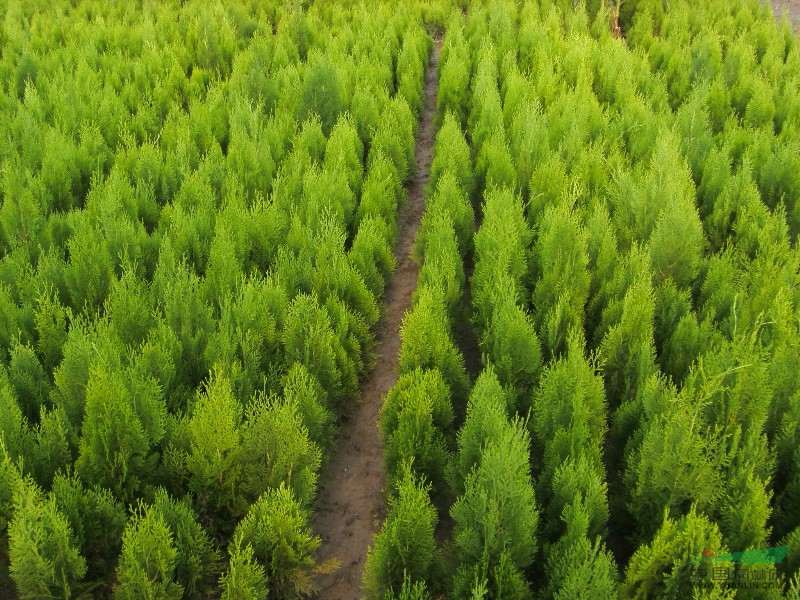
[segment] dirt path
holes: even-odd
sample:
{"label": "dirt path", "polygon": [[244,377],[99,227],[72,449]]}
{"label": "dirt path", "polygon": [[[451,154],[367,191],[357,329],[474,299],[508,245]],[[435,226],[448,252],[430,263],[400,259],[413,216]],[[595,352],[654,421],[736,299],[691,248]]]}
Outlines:
{"label": "dirt path", "polygon": [[340,569],[334,573],[321,577],[319,598],[326,600],[353,600],[361,598],[361,580],[367,549],[372,541],[372,536],[385,516],[384,486],[386,481],[383,464],[383,442],[377,425],[383,397],[397,381],[397,363],[400,346],[399,329],[416,287],[419,267],[411,258],[415,237],[425,207],[424,191],[429,175],[435,135],[434,119],[438,86],[436,70],[441,43],[437,42],[430,58],[425,80],[425,102],[417,137],[414,175],[408,184],[408,196],[398,218],[399,232],[396,250],[397,268],[386,289],[384,313],[376,328],[377,356],[375,366],[362,387],[362,401],[343,417],[336,452],[332,457],[320,488],[315,530],[323,541],[317,555],[319,562],[335,557],[342,563]]}

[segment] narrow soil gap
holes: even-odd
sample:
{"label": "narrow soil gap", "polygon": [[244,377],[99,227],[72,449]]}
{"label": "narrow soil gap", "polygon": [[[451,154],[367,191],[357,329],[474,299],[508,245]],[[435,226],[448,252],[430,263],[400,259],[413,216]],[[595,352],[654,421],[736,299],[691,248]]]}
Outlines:
{"label": "narrow soil gap", "polygon": [[[472,321],[472,306],[471,283],[474,267],[474,257],[471,251],[467,257],[464,264],[465,280],[464,292],[462,297],[463,315],[462,321],[456,324],[454,331],[454,340],[464,359],[465,370],[472,384],[482,371],[482,357],[478,341]],[[457,421],[458,428],[462,423],[466,405],[459,407],[455,407],[457,415],[462,419]]]}
{"label": "narrow soil gap", "polygon": [[437,70],[441,41],[436,40],[427,68],[425,84],[425,102],[418,130],[415,153],[415,172],[407,186],[407,199],[398,216],[399,235],[396,249],[397,267],[386,289],[384,312],[376,328],[376,363],[362,386],[362,400],[343,416],[336,448],[321,482],[314,529],[323,541],[316,557],[320,563],[335,557],[341,562],[339,570],[319,577],[319,599],[354,600],[362,597],[361,581],[368,546],[385,515],[383,441],[378,428],[378,420],[383,397],[397,381],[397,365],[400,346],[400,326],[416,288],[419,265],[410,257],[425,205],[425,188],[428,181],[435,137],[434,120],[438,87]]}

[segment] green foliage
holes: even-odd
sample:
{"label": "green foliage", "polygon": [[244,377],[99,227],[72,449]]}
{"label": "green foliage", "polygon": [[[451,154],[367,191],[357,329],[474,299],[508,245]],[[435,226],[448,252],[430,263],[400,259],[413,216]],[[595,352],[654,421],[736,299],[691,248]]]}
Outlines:
{"label": "green foliage", "polygon": [[416,297],[416,303],[410,312],[406,314],[401,327],[401,336],[402,340],[398,362],[401,373],[408,373],[418,369],[438,369],[449,388],[454,401],[459,401],[467,396],[468,382],[464,369],[463,359],[452,339],[448,323],[443,294],[439,288],[419,288]]}
{"label": "green foliage", "polygon": [[480,346],[484,350],[486,358],[493,366],[500,382],[513,398],[513,408],[523,415],[530,407],[530,393],[538,383],[542,362],[542,353],[538,339],[534,330],[532,321],[525,311],[510,298],[498,298],[491,319],[480,340]]}
{"label": "green foliage", "polygon": [[133,270],[129,268],[124,270],[123,277],[113,282],[106,304],[106,313],[122,343],[135,347],[144,341],[150,329],[154,327],[154,303],[150,289],[144,281],[138,278]]}
{"label": "green foliage", "polygon": [[684,598],[700,585],[718,588],[721,582],[712,580],[712,567],[729,568],[729,564],[715,560],[710,567],[698,560],[707,548],[713,549],[716,554],[724,554],[725,550],[718,528],[692,507],[688,514],[677,520],[665,516],[662,525],[650,543],[639,548],[631,559],[619,592],[625,597],[638,598],[657,596],[661,598]]}
{"label": "green foliage", "polygon": [[369,164],[362,188],[362,193],[357,210],[356,221],[360,230],[360,224],[369,217],[377,219],[385,226],[387,233],[387,240],[393,243],[396,237],[396,226],[394,217],[402,192],[399,174],[390,158],[381,152],[370,150]]}
{"label": "green foliage", "polygon": [[446,115],[452,114],[456,122],[463,125],[466,121],[467,111],[468,88],[470,81],[470,60],[468,48],[464,45],[463,32],[456,28],[448,28],[440,58],[439,77],[439,88],[437,96],[437,115],[445,115],[445,124],[448,120]]}
{"label": "green foliage", "polygon": [[201,516],[212,515],[218,519],[223,519],[228,515],[238,516],[245,512],[244,500],[239,494],[241,465],[239,465],[240,429],[243,412],[241,405],[233,395],[229,382],[224,376],[215,374],[207,383],[203,392],[198,397],[190,418],[186,424],[189,452],[185,460],[189,478],[189,487],[198,497]]}
{"label": "green foliage", "polygon": [[558,357],[566,351],[567,338],[571,330],[583,328],[584,308],[588,300],[590,279],[587,267],[589,261],[586,232],[579,222],[577,214],[566,205],[561,204],[556,207],[547,207],[538,226],[537,239],[534,245],[532,261],[538,277],[533,293],[534,321],[544,343],[545,355],[550,358]]}
{"label": "green foliage", "polygon": [[[451,112],[446,112],[443,123],[437,134],[434,146],[434,156],[431,165],[429,184],[431,190],[438,190],[440,186],[440,180],[449,170],[456,179],[461,188],[471,197],[475,192],[475,185],[470,148],[466,140],[456,117]],[[451,187],[455,182],[449,184]]]}
{"label": "green foliage", "polygon": [[156,447],[165,434],[166,408],[158,384],[153,380],[136,380],[133,373],[125,374],[112,370],[111,365],[98,364],[90,367],[86,391],[86,417],[83,423],[76,468],[83,481],[90,485],[100,485],[112,490],[119,498],[129,502],[135,498],[141,485],[151,480],[152,472],[158,458]]}
{"label": "green foliage", "polygon": [[[653,338],[654,302],[652,288],[648,281],[637,281],[628,290],[618,308],[620,315],[616,324],[609,328],[601,343],[600,353],[605,375],[607,396],[610,405],[614,406],[627,399],[633,398],[646,379],[655,369],[655,351]],[[609,305],[604,316],[611,316],[613,307]]]}
{"label": "green foliage", "polygon": [[164,489],[160,488],[155,495],[153,510],[162,515],[164,522],[172,533],[176,551],[174,574],[174,580],[184,589],[184,597],[191,598],[203,597],[215,580],[219,569],[219,556],[208,534],[199,523],[188,497],[178,501],[172,499]]}
{"label": "green foliage", "polygon": [[458,449],[448,473],[454,495],[459,496],[463,494],[466,479],[481,460],[483,451],[487,444],[497,442],[508,427],[508,410],[512,400],[500,384],[493,368],[489,365],[478,377],[470,393],[466,409],[466,417],[464,423],[458,432]]}
{"label": "green foliage", "polygon": [[381,409],[380,426],[385,442],[384,460],[391,489],[396,480],[403,475],[404,464],[413,473],[431,482],[436,490],[442,490],[444,482],[444,473],[448,457],[447,441],[453,421],[453,411],[450,401],[450,391],[439,370],[422,371],[418,369],[402,375],[387,395]]}
{"label": "green foliage", "polygon": [[52,498],[45,498],[41,491],[31,481],[23,481],[14,491],[14,516],[8,527],[10,572],[21,598],[61,597],[66,598],[79,597],[82,591],[81,584],[87,570],[86,560],[81,554],[73,531],[69,523]]}
{"label": "green foliage", "polygon": [[415,129],[413,113],[405,100],[402,96],[395,96],[388,104],[382,112],[377,129],[373,135],[370,153],[382,154],[391,160],[401,182],[407,181],[411,173],[414,155],[414,137]]}
{"label": "green foliage", "polygon": [[346,394],[351,391],[344,388],[341,364],[342,358],[342,348],[333,330],[328,314],[318,303],[316,298],[299,294],[291,304],[288,311],[283,336],[283,342],[285,346],[285,359],[287,367],[299,361],[318,380],[332,402],[341,402]]}
{"label": "green foliage", "polygon": [[[476,321],[483,326],[491,321],[492,311],[497,300],[491,296],[504,294],[509,295],[516,300],[522,298],[523,281],[528,272],[527,254],[531,239],[531,235],[524,218],[521,201],[509,190],[503,189],[486,193],[483,209],[484,219],[474,239],[475,251],[475,269],[471,282],[472,287],[473,303],[476,309]],[[513,286],[512,290],[495,287],[495,282],[505,276]]]}
{"label": "green foliage", "polygon": [[107,584],[114,575],[115,561],[121,550],[123,533],[127,522],[127,515],[124,507],[108,490],[101,488],[85,488],[77,478],[58,474],[54,479],[49,497],[67,521],[74,535],[76,543],[87,564],[86,581]]}
{"label": "green foliage", "polygon": [[[264,126],[253,106],[242,103],[235,106],[230,115],[230,139],[227,149],[226,159],[230,174],[241,186],[248,200],[252,202],[259,196],[266,196],[272,189],[271,181],[275,173],[276,165],[269,145],[266,141]],[[264,100],[269,102],[274,91],[269,89],[271,82],[263,82],[264,89],[250,93],[267,97],[251,99],[255,101]],[[249,85],[255,86],[257,81],[264,78],[264,73],[257,74],[253,73]]]}
{"label": "green foliage", "polygon": [[104,237],[100,231],[82,223],[68,243],[68,250],[70,259],[64,272],[64,277],[71,301],[71,307],[77,312],[83,312],[88,315],[100,308],[108,293],[113,275],[113,260],[108,248],[104,241]]}
{"label": "green foliage", "polygon": [[299,109],[298,120],[302,122],[313,112],[320,117],[323,132],[327,138],[330,133],[338,116],[344,107],[344,103],[342,85],[338,70],[329,56],[315,51],[309,55],[303,79],[302,98]]}
{"label": "green foliage", "polygon": [[253,548],[249,544],[242,548],[235,541],[230,548],[231,555],[229,567],[221,580],[222,593],[221,597],[225,600],[237,600],[241,598],[251,598],[255,600],[267,600],[268,592],[265,568],[255,560]]}
{"label": "green foliage", "polygon": [[478,185],[488,191],[495,189],[506,188],[513,190],[517,188],[516,169],[505,136],[500,129],[490,134],[483,145],[476,159],[476,173],[478,180]]}
{"label": "green foliage", "polygon": [[698,413],[700,408],[690,394],[685,393],[668,412],[653,417],[646,423],[641,446],[628,456],[628,469],[624,475],[631,493],[629,508],[645,537],[651,535],[657,525],[658,516],[666,511],[670,517],[677,511],[679,515],[684,507],[693,504],[700,510],[708,511],[719,501],[723,488],[719,466],[724,457],[720,455],[720,443],[719,434],[703,429]]}
{"label": "green foliage", "polygon": [[360,195],[363,175],[363,146],[356,129],[349,119],[340,117],[333,128],[327,141],[325,152],[324,165],[327,170],[338,172],[345,176],[350,188],[356,196]]}
{"label": "green foliage", "polygon": [[465,276],[453,222],[445,212],[432,215],[426,214],[423,244],[424,248],[421,252],[424,256],[423,263],[418,276],[417,289],[422,293],[429,288],[442,290],[448,314],[453,321],[459,316],[461,302],[465,280]]}
{"label": "green foliage", "polygon": [[361,277],[372,295],[377,298],[383,295],[387,279],[394,270],[396,261],[388,237],[388,232],[384,221],[379,217],[368,216],[361,221],[351,247],[348,253],[348,260]]}
{"label": "green foliage", "polygon": [[323,448],[327,448],[332,440],[333,436],[333,415],[328,405],[324,391],[314,376],[308,372],[307,368],[300,363],[294,363],[286,375],[283,385],[283,396],[285,403],[294,408],[301,419],[303,426],[307,429],[310,440],[316,441]]}
{"label": "green foliage", "polygon": [[56,405],[61,407],[66,413],[73,428],[79,429],[84,418],[86,395],[86,386],[89,380],[89,370],[91,359],[93,355],[93,348],[88,329],[84,323],[79,321],[72,324],[69,330],[63,349],[64,358],[58,368],[53,372],[54,382],[53,397]]}
{"label": "green foliage", "polygon": [[403,583],[398,594],[393,591],[388,591],[383,600],[429,600],[431,597],[427,590],[425,583],[420,581],[415,582],[406,574],[403,579]]}
{"label": "green foliage", "polygon": [[526,600],[532,597],[530,589],[521,570],[514,566],[507,552],[503,552],[496,565],[491,565],[487,559],[466,568],[462,567],[456,574],[453,586],[455,594],[459,597],[466,597],[477,599],[490,598],[494,599],[507,598],[513,600]]}
{"label": "green foliage", "polygon": [[600,598],[611,599],[619,597],[617,587],[617,572],[613,557],[599,540],[591,541],[592,537],[587,537],[590,518],[581,502],[564,506],[563,519],[565,523],[565,534],[550,548],[546,567],[549,583],[546,593],[551,597],[560,599],[571,598]]}
{"label": "green foliage", "polygon": [[9,380],[16,393],[17,400],[26,417],[30,422],[35,423],[39,421],[41,411],[47,407],[50,386],[45,373],[34,351],[31,347],[18,344],[13,345],[10,352],[11,358],[8,371]]}
{"label": "green foliage", "polygon": [[661,212],[650,239],[650,249],[653,272],[658,279],[671,277],[678,286],[687,287],[691,285],[698,273],[703,243],[703,232],[701,222],[696,210],[682,206],[667,207]]}
{"label": "green foliage", "polygon": [[139,504],[125,529],[122,550],[117,571],[118,584],[113,597],[121,599],[146,598],[178,599],[183,597],[184,588],[174,579],[178,560],[178,551],[175,544],[175,536],[166,522],[164,515],[155,508]]}
{"label": "green foliage", "polygon": [[465,191],[452,170],[446,169],[439,178],[435,189],[428,199],[425,212],[417,234],[415,251],[417,255],[422,256],[426,255],[428,239],[432,234],[431,230],[437,222],[446,217],[450,218],[457,237],[459,254],[463,258],[470,248],[475,227],[473,208]]}
{"label": "green foliage", "polygon": [[585,454],[576,452],[555,469],[550,486],[553,493],[548,497],[547,512],[548,519],[547,530],[555,540],[560,535],[562,540],[555,545],[566,542],[565,538],[574,542],[581,536],[593,540],[603,536],[609,513],[606,497],[607,491],[603,476]]}
{"label": "green foliage", "polygon": [[257,397],[250,402],[246,416],[246,425],[241,433],[241,440],[235,455],[237,468],[242,471],[242,479],[237,495],[253,501],[269,488],[284,485],[292,491],[294,498],[304,505],[308,505],[315,495],[317,474],[322,456],[319,447],[310,439],[297,405],[261,397]]}
{"label": "green foliage", "polygon": [[37,337],[37,350],[42,359],[42,365],[47,372],[52,372],[61,362],[63,358],[63,349],[68,337],[68,327],[71,320],[71,313],[68,308],[62,305],[55,291],[45,291],[38,297],[36,312],[34,317]]}
{"label": "green foliage", "polygon": [[0,443],[0,483],[3,483],[0,487],[0,538],[3,542],[0,551],[7,558],[8,547],[7,549],[8,527],[12,520],[14,513],[14,499],[17,492],[17,488],[23,484],[23,480],[19,467],[19,463],[15,464],[5,447],[6,442],[3,439]]}
{"label": "green foliage", "polygon": [[[167,597],[288,598],[313,594],[317,543],[307,526],[324,450],[331,449],[336,415],[355,399],[372,360],[381,296],[393,272],[403,185],[416,170],[415,147],[432,33],[444,29],[427,206],[414,254],[422,266],[413,305],[404,322],[398,383],[387,397],[382,418],[390,483],[405,485],[407,521],[391,515],[371,557],[377,598],[526,598],[541,597],[732,597],[734,591],[695,576],[705,545],[745,548],[796,542],[800,501],[797,316],[800,155],[798,147],[800,53],[787,23],[776,27],[770,9],[757,2],[663,0],[368,4],[228,2],[205,9],[198,1],[131,6],[59,0],[51,4],[4,2],[0,46],[0,437],[0,591],[25,597]],[[450,574],[444,575],[432,540],[436,516],[429,497],[443,503],[458,497]],[[485,369],[470,392],[462,356],[475,334]],[[618,556],[634,555],[620,590],[605,542]],[[798,592],[794,551],[782,568],[789,596]],[[224,577],[215,548],[230,553]],[[537,479],[535,506],[528,465]]]}
{"label": "green foliage", "polygon": [[375,535],[373,545],[368,551],[364,574],[364,586],[369,597],[384,598],[385,594],[391,597],[398,593],[402,597],[424,597],[419,590],[414,596],[409,588],[417,586],[430,579],[438,567],[439,556],[434,537],[437,521],[436,511],[429,497],[430,486],[422,476],[418,478],[413,474],[412,463],[408,462],[401,466],[395,494],[391,496],[388,514],[380,531]]}
{"label": "green foliage", "polygon": [[455,525],[453,533],[457,556],[461,566],[455,580],[463,579],[465,571],[474,565],[486,565],[493,569],[507,562],[512,569],[524,569],[532,563],[537,544],[535,537],[539,515],[530,479],[528,459],[528,436],[520,422],[516,422],[506,427],[497,440],[488,441],[482,452],[481,459],[466,478],[464,494],[452,505],[451,512]]}
{"label": "green foliage", "polygon": [[422,107],[424,99],[424,91],[422,87],[424,80],[427,53],[430,43],[430,38],[419,30],[413,30],[404,36],[402,47],[397,60],[396,77],[398,84],[398,91],[405,99],[414,114],[418,114]]}
{"label": "green foliage", "polygon": [[547,206],[558,204],[566,194],[568,183],[566,167],[558,154],[552,154],[536,166],[533,171],[530,179],[528,195],[529,199],[529,207],[527,215],[529,224],[533,226],[538,222]]}
{"label": "green foliage", "polygon": [[198,385],[207,371],[203,354],[213,327],[213,314],[210,306],[204,301],[200,292],[201,286],[200,279],[183,262],[179,261],[169,245],[165,244],[160,251],[159,260],[153,279],[153,289],[157,305],[163,312],[166,323],[177,337],[181,348],[180,360],[176,370],[183,383],[193,386]]}
{"label": "green foliage", "polygon": [[541,478],[545,488],[549,488],[553,478],[570,458],[584,457],[587,466],[603,479],[602,442],[606,432],[606,409],[602,381],[594,365],[585,358],[577,339],[573,339],[567,356],[549,365],[544,372],[539,386],[534,395],[531,408],[529,424],[536,453],[534,462],[542,471]]}
{"label": "green foliage", "polygon": [[286,486],[268,489],[252,506],[247,514],[238,524],[231,540],[232,557],[241,552],[241,548],[252,547],[252,557],[245,549],[245,556],[237,560],[249,565],[248,572],[247,589],[260,588],[261,579],[259,566],[264,569],[269,586],[268,599],[297,598],[305,596],[313,590],[313,583],[310,577],[314,564],[313,554],[321,541],[311,533],[308,521],[308,515]]}
{"label": "green foliage", "polygon": [[497,84],[498,72],[497,74],[496,52],[494,46],[489,45],[482,48],[475,71],[471,104],[468,120],[468,128],[471,133],[474,150],[479,153],[485,141],[495,132],[503,129],[503,122],[502,103]]}

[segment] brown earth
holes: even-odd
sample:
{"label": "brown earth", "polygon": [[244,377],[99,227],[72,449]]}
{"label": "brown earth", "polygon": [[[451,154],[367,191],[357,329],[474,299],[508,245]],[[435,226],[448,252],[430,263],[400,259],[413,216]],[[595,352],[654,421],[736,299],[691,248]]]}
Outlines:
{"label": "brown earth", "polygon": [[776,17],[780,18],[784,13],[792,25],[795,32],[800,31],[800,0],[772,0],[772,4]]}
{"label": "brown earth", "polygon": [[340,562],[339,570],[319,578],[320,591],[318,597],[323,600],[351,600],[362,598],[361,581],[368,546],[386,514],[384,488],[386,481],[383,462],[383,441],[378,428],[378,419],[384,396],[397,381],[397,366],[400,347],[400,326],[416,288],[419,266],[411,257],[416,235],[425,206],[424,190],[428,181],[435,137],[434,119],[438,86],[437,67],[441,43],[437,41],[429,61],[425,84],[425,102],[416,142],[415,171],[407,186],[408,195],[398,217],[399,235],[396,249],[397,265],[394,275],[386,288],[384,313],[376,328],[376,363],[362,387],[362,400],[343,416],[336,450],[321,483],[314,529],[323,541],[316,557],[320,563],[335,558]]}

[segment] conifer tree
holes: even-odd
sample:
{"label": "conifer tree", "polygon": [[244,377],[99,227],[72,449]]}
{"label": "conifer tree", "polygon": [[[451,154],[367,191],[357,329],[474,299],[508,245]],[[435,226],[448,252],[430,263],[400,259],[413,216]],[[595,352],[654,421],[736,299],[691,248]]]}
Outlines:
{"label": "conifer tree", "polygon": [[335,403],[341,402],[346,391],[343,387],[342,373],[337,361],[339,343],[332,329],[329,316],[319,305],[315,296],[298,295],[292,302],[288,310],[283,337],[285,348],[285,359],[287,367],[299,361],[318,380],[330,399]]}
{"label": "conifer tree", "polygon": [[492,364],[500,382],[513,398],[513,409],[524,415],[530,406],[531,393],[538,382],[542,361],[542,351],[531,320],[524,310],[511,298],[496,297],[496,304],[489,324],[481,336],[480,343],[488,362]]}
{"label": "conifer tree", "polygon": [[395,494],[390,497],[389,512],[380,532],[375,535],[373,545],[368,552],[364,575],[364,585],[370,597],[381,598],[390,594],[409,595],[412,584],[423,584],[437,571],[439,558],[434,535],[438,517],[429,496],[431,487],[424,478],[415,476],[410,461],[400,466]]}
{"label": "conifer tree", "polygon": [[338,116],[344,107],[342,84],[338,71],[331,58],[318,51],[312,51],[309,56],[303,79],[302,98],[299,108],[298,120],[303,121],[311,114],[315,113],[319,116],[323,132],[326,137],[330,134]]}
{"label": "conifer tree", "polygon": [[75,535],[68,521],[52,499],[45,498],[43,494],[33,482],[26,480],[17,485],[14,494],[14,516],[8,527],[10,572],[21,598],[38,598],[52,596],[67,598],[78,597],[82,592],[82,582],[87,570],[86,558],[81,555]]}
{"label": "conifer tree", "polygon": [[390,486],[402,475],[404,467],[431,482],[437,491],[444,487],[444,474],[448,456],[447,436],[453,421],[453,411],[450,401],[450,391],[438,370],[424,371],[417,369],[401,376],[396,384],[387,395],[381,410],[380,427],[386,443],[384,458]]}
{"label": "conifer tree", "polygon": [[456,117],[448,111],[445,115],[443,123],[437,134],[434,146],[434,155],[431,165],[429,184],[430,190],[438,190],[441,178],[449,171],[456,177],[458,185],[471,197],[476,191],[470,148],[466,140]]}
{"label": "conifer tree", "polygon": [[484,327],[491,321],[494,300],[490,297],[494,293],[493,282],[506,276],[513,285],[512,290],[502,290],[517,300],[523,297],[523,281],[528,272],[527,254],[531,239],[531,234],[525,221],[521,201],[511,190],[501,189],[486,194],[483,210],[484,219],[474,239],[475,249],[475,270],[471,282],[477,323]]}
{"label": "conifer tree", "polygon": [[465,493],[452,505],[451,514],[455,522],[454,539],[459,566],[454,583],[455,588],[462,591],[471,584],[476,569],[499,570],[512,580],[518,580],[520,571],[531,565],[537,545],[535,534],[539,516],[530,479],[528,457],[528,435],[519,421],[505,428],[498,440],[488,443],[482,452],[480,463],[471,471],[465,482]]}
{"label": "conifer tree", "polygon": [[240,462],[241,442],[240,428],[243,415],[242,407],[233,395],[229,381],[222,374],[214,373],[198,396],[191,414],[185,423],[186,433],[185,463],[189,478],[189,488],[197,495],[199,511],[204,519],[213,518],[216,529],[222,529],[230,524],[231,517],[241,516],[246,510],[245,501],[240,492],[242,469]]}
{"label": "conifer tree", "polygon": [[175,560],[174,579],[183,589],[185,598],[201,598],[209,591],[219,572],[219,554],[208,534],[201,526],[187,496],[180,500],[173,499],[162,487],[156,491],[152,510],[160,514],[173,536],[175,547],[177,551]]}
{"label": "conifer tree", "polygon": [[121,500],[130,501],[141,493],[141,486],[151,481],[152,473],[158,458],[156,447],[165,434],[166,409],[159,386],[152,380],[139,381],[125,377],[122,373],[111,371],[111,365],[101,363],[91,366],[86,387],[86,417],[83,423],[76,465],[76,469],[82,480],[90,486],[99,485],[112,490]]}
{"label": "conifer tree", "polygon": [[568,189],[568,182],[566,166],[558,153],[551,153],[548,157],[544,158],[533,170],[529,183],[528,195],[529,203],[527,214],[528,223],[533,226],[538,223],[547,206],[559,203],[565,195]]}
{"label": "conifer tree", "polygon": [[294,363],[287,372],[283,382],[283,401],[294,408],[308,432],[309,438],[319,444],[321,448],[326,449],[332,441],[334,425],[334,416],[328,404],[324,391],[315,377],[309,373],[308,369],[300,363]]}
{"label": "conifer tree", "polygon": [[255,560],[253,548],[249,544],[242,548],[234,543],[230,549],[231,554],[229,568],[221,578],[222,600],[237,600],[241,598],[251,598],[255,600],[267,600],[268,592],[265,568]]}
{"label": "conifer tree", "polygon": [[618,597],[616,565],[613,558],[599,538],[594,538],[588,533],[589,521],[585,506],[578,501],[564,506],[562,519],[565,525],[565,534],[549,548],[546,570],[549,582],[546,591],[548,596],[559,599],[574,598],[604,598],[610,600]]}
{"label": "conifer tree", "polygon": [[[268,110],[267,106],[260,104],[255,105],[238,100],[230,111],[230,131],[226,157],[226,165],[231,177],[235,177],[250,204],[259,196],[265,197],[272,190],[272,179],[275,173],[276,165],[272,155],[270,145],[266,142],[263,122],[259,116],[258,108],[263,107]],[[253,93],[260,96],[265,92],[268,96],[275,92],[269,89],[271,82],[266,82],[265,89]],[[258,73],[248,82],[251,86],[258,79],[265,79],[265,73]],[[250,100],[271,102],[272,98],[264,97]]]}
{"label": "conifer tree", "polygon": [[[718,528],[693,506],[685,516],[675,519],[665,515],[662,524],[650,543],[641,546],[634,554],[627,568],[619,593],[623,596],[633,598],[657,597],[680,599],[691,593],[701,585],[719,589],[721,582],[713,580],[711,568],[699,560],[708,548],[718,554],[725,554],[725,549]],[[715,561],[711,564],[717,568],[730,568],[730,563]]]}
{"label": "conifer tree", "polygon": [[420,257],[425,255],[428,239],[430,235],[429,231],[437,221],[445,217],[450,218],[457,237],[459,253],[461,257],[465,256],[470,248],[475,226],[474,219],[474,211],[464,187],[459,182],[454,172],[448,168],[439,177],[435,190],[427,200],[426,208],[416,239],[415,253]]}
{"label": "conifer tree", "polygon": [[95,228],[82,222],[68,243],[68,247],[70,260],[64,272],[65,282],[70,296],[72,309],[76,312],[82,312],[89,314],[100,308],[108,293],[113,275],[113,259],[109,251],[102,233]]}
{"label": "conifer tree", "polygon": [[589,259],[588,252],[587,235],[579,220],[578,215],[565,204],[546,208],[538,227],[537,239],[533,247],[532,260],[538,279],[533,292],[534,320],[544,343],[546,355],[551,358],[557,357],[566,351],[567,337],[572,329],[583,327],[584,307],[588,300],[590,278],[587,268]]}
{"label": "conifer tree", "polygon": [[34,436],[31,430],[30,423],[22,411],[16,397],[16,393],[9,380],[8,373],[4,367],[0,366],[0,441],[3,447],[3,452],[12,463],[22,460],[24,464],[32,463],[35,456],[35,445]]}
{"label": "conifer tree", "polygon": [[373,148],[369,152],[368,166],[357,211],[355,224],[359,226],[365,220],[371,217],[377,219],[384,224],[389,242],[393,244],[396,238],[396,231],[397,227],[394,216],[402,194],[401,183],[398,172],[391,160],[382,152]]}
{"label": "conifer tree", "polygon": [[448,314],[453,322],[458,318],[465,277],[453,220],[443,212],[426,219],[425,243],[423,263],[418,276],[417,289],[437,288],[442,290]]}
{"label": "conifer tree", "polygon": [[71,319],[71,311],[60,302],[57,291],[52,289],[47,289],[42,291],[37,299],[36,313],[34,317],[37,337],[36,349],[41,357],[42,365],[47,373],[52,373],[61,362],[63,358],[63,348],[68,336],[68,329]]}
{"label": "conifer tree", "polygon": [[463,33],[456,23],[452,23],[447,32],[440,57],[439,84],[439,91],[437,95],[437,115],[447,115],[451,113],[459,124],[463,125],[466,123],[468,90],[470,79],[470,62],[469,51],[463,38]]}
{"label": "conifer tree", "polygon": [[448,471],[450,481],[455,497],[463,494],[465,481],[474,468],[480,463],[484,448],[487,444],[496,442],[507,428],[509,412],[512,400],[500,384],[491,364],[478,377],[471,391],[467,405],[465,422],[457,433],[458,450]]}
{"label": "conifer tree", "polygon": [[610,406],[614,407],[624,400],[634,398],[638,390],[647,378],[655,369],[655,352],[653,336],[654,302],[652,288],[649,281],[639,280],[627,290],[621,303],[615,307],[609,305],[604,316],[609,318],[615,308],[620,313],[616,324],[609,328],[602,340],[600,352],[604,365],[604,377]]}
{"label": "conifer tree", "polygon": [[517,171],[507,141],[505,132],[501,127],[488,134],[476,158],[476,166],[477,186],[488,191],[505,188],[513,190],[517,190]]}
{"label": "conifer tree", "polygon": [[383,295],[386,280],[394,270],[396,261],[389,242],[389,232],[382,218],[369,216],[361,220],[351,247],[347,255],[350,263],[362,278],[367,288],[374,297],[379,298]]}
{"label": "conifer tree", "polygon": [[416,303],[409,313],[405,316],[401,329],[402,342],[399,357],[400,373],[407,373],[417,369],[438,369],[448,386],[455,402],[467,396],[468,382],[463,363],[463,359],[452,338],[449,328],[442,290],[436,286],[419,289],[416,295]]}
{"label": "conifer tree", "polygon": [[121,550],[123,533],[128,518],[124,507],[108,490],[101,488],[85,488],[75,476],[67,476],[60,473],[54,477],[49,497],[66,519],[74,534],[76,543],[87,564],[86,580],[88,585],[107,585],[114,574],[115,561]]}
{"label": "conifer tree", "polygon": [[37,423],[40,418],[40,413],[48,407],[50,386],[47,376],[34,351],[30,346],[21,344],[17,342],[11,346],[8,374],[9,382],[14,389],[18,404],[30,422]]}
{"label": "conifer tree", "polygon": [[629,455],[625,479],[630,495],[629,508],[645,538],[653,533],[658,520],[658,515],[666,511],[669,516],[679,516],[686,505],[691,504],[705,512],[711,511],[720,499],[723,489],[723,482],[719,468],[724,458],[719,451],[720,435],[705,427],[696,398],[684,391],[673,408],[659,415],[654,415],[646,422],[640,447]]}
{"label": "conifer tree", "polygon": [[595,365],[584,357],[581,335],[573,333],[567,355],[549,365],[543,372],[539,386],[534,392],[529,423],[535,452],[534,462],[541,470],[545,489],[550,488],[550,482],[561,465],[571,457],[584,456],[589,467],[597,474],[603,477],[602,443],[606,430],[606,406],[602,379]]}
{"label": "conifer tree", "polygon": [[175,573],[178,560],[178,550],[175,543],[175,537],[160,511],[140,503],[137,507],[125,530],[122,551],[117,571],[118,583],[113,596],[120,599],[149,598],[178,599],[183,597],[184,589],[175,579]]}
{"label": "conifer tree", "polygon": [[241,433],[241,440],[237,452],[237,468],[241,470],[241,481],[239,493],[252,502],[270,487],[275,488],[282,484],[291,490],[294,497],[303,505],[308,505],[315,495],[317,475],[321,460],[320,448],[311,440],[295,405],[259,395],[250,401]]}
{"label": "conifer tree", "polygon": [[[313,555],[321,540],[311,533],[306,511],[294,497],[288,487],[282,485],[277,488],[270,488],[254,503],[247,514],[238,524],[231,541],[234,554],[242,548],[252,547],[252,559],[245,561],[252,565],[253,558],[264,570],[269,587],[268,598],[275,599],[304,597],[313,591],[312,571],[315,565]],[[249,588],[254,590],[261,579],[258,567],[252,566],[248,568]]]}

